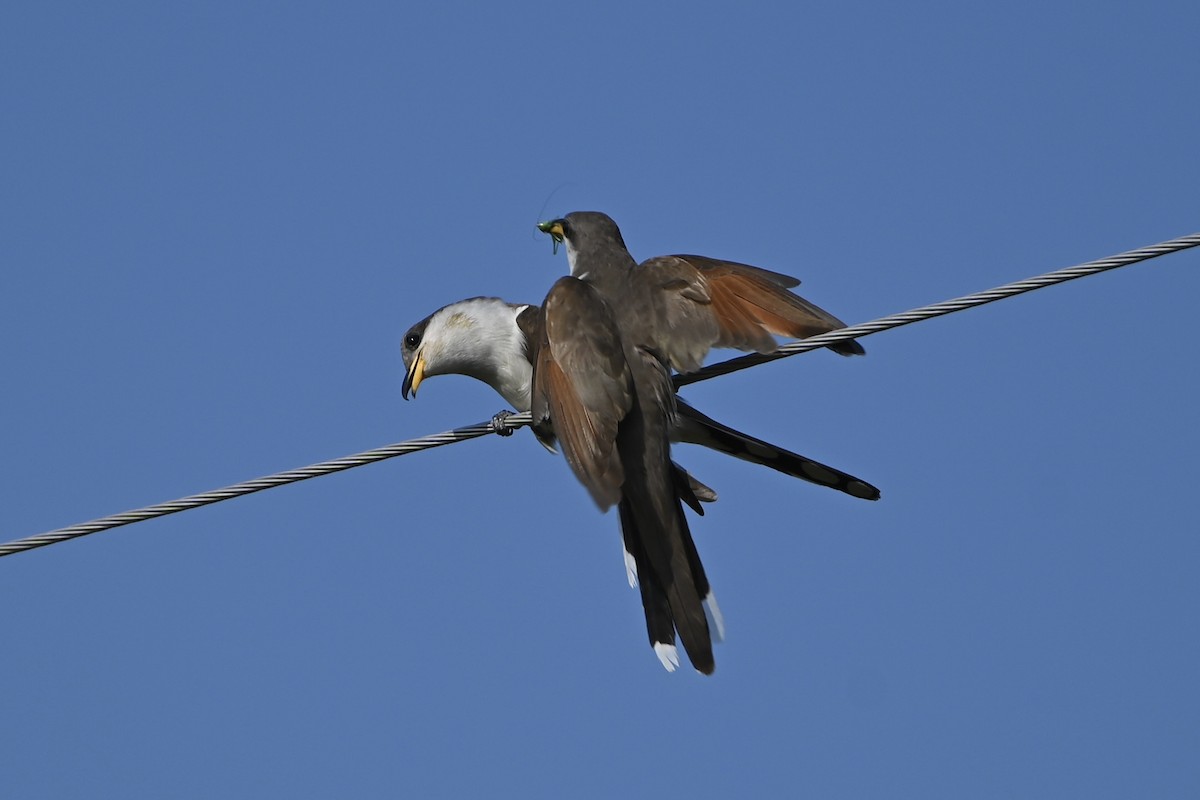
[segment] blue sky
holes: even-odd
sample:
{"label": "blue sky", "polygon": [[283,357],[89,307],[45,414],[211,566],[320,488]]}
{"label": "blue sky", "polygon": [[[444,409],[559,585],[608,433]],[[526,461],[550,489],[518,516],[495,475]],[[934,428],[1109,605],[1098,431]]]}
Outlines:
{"label": "blue sky", "polygon": [[[1195,465],[1200,253],[1186,253],[864,340],[865,360],[813,353],[690,388],[687,398],[717,419],[859,474],[884,490],[870,505],[690,447],[678,458],[722,496],[693,527],[730,628],[713,677],[663,671],[646,645],[637,595],[626,587],[614,514],[600,516],[561,460],[547,456],[528,433],[443,448],[1,560],[0,783],[9,797],[651,796],[1194,797],[1200,789]],[[635,256],[694,251],[796,274],[807,297],[853,323],[1200,230],[1200,113],[1195,4],[742,4],[735,10],[615,2],[587,9],[549,4],[8,4],[0,14],[0,411],[0,532],[6,540],[487,418],[503,405],[487,388],[457,377],[429,380],[414,403],[401,401],[400,335],[438,305],[479,293],[536,303],[566,266],[533,223],[575,209],[601,209],[616,217]]]}

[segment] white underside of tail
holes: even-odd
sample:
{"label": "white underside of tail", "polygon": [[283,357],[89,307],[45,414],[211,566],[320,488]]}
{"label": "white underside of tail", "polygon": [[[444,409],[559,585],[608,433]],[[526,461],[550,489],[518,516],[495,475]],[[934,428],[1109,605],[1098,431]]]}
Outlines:
{"label": "white underside of tail", "polygon": [[[723,616],[714,594],[710,591],[702,602],[710,631],[714,641],[719,642],[723,641],[725,637],[725,625]],[[665,669],[669,672],[674,672],[680,665],[678,650],[675,645],[660,642],[653,645],[655,653]],[[625,550],[623,552],[628,581],[631,588],[636,588],[638,580],[637,573],[637,566],[632,554]]]}
{"label": "white underside of tail", "polygon": [[624,560],[627,573],[628,584],[632,588],[636,588],[638,580],[637,571],[637,567],[635,559],[629,551],[624,550]]}
{"label": "white underside of tail", "polygon": [[715,641],[719,642],[724,640],[725,636],[725,626],[723,616],[717,602],[714,594],[710,591],[703,601],[704,610],[707,618],[709,627]]}
{"label": "white underside of tail", "polygon": [[653,646],[654,651],[664,668],[669,672],[673,672],[680,666],[680,661],[677,648],[674,644],[656,643]]}

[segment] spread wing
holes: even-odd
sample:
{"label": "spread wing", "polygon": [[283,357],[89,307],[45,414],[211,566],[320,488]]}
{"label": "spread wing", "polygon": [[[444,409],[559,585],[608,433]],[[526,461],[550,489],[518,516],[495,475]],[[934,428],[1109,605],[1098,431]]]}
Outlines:
{"label": "spread wing", "polygon": [[633,405],[633,389],[629,370],[610,308],[589,284],[569,276],[554,283],[542,307],[542,320],[533,376],[532,411],[535,424],[550,421],[570,467],[601,509],[606,509],[620,501],[624,474],[616,445],[618,425]]}
{"label": "spread wing", "polygon": [[[711,347],[725,347],[769,353],[778,347],[774,336],[803,338],[846,326],[842,321],[789,290],[800,283],[794,278],[752,266],[693,255],[652,257],[634,272],[634,279],[642,284],[647,295],[654,298],[655,345],[677,371],[686,372],[697,370]],[[846,356],[865,352],[855,341],[833,344],[829,348]]]}

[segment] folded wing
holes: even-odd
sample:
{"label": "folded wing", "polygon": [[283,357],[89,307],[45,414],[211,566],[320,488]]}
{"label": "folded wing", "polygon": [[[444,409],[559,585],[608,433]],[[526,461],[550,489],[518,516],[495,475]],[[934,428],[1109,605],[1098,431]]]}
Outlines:
{"label": "folded wing", "polygon": [[588,283],[566,276],[553,285],[542,308],[541,341],[537,350],[531,408],[535,425],[550,422],[569,465],[600,508],[605,510],[620,501],[624,474],[616,444],[618,426],[633,404],[633,388],[620,337],[608,305]]}

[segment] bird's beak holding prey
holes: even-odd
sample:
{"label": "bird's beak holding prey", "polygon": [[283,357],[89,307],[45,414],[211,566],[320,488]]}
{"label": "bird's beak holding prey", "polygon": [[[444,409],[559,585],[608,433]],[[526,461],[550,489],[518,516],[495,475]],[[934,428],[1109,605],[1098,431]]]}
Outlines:
{"label": "bird's beak holding prey", "polygon": [[564,235],[563,220],[555,220],[537,223],[538,230],[551,236],[553,243],[552,252],[557,254],[557,246],[564,241]]}
{"label": "bird's beak holding prey", "polygon": [[402,396],[405,400],[409,399],[410,391],[414,399],[416,397],[418,388],[425,376],[426,363],[421,353],[416,353],[413,360],[407,372],[402,385]]}

